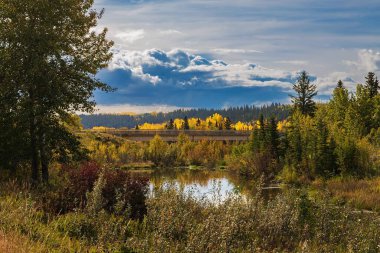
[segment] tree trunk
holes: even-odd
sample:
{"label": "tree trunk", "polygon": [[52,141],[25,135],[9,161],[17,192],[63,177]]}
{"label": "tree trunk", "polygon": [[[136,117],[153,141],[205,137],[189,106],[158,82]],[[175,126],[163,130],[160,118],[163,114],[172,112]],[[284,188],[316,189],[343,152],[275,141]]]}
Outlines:
{"label": "tree trunk", "polygon": [[30,123],[30,127],[31,149],[31,162],[32,176],[32,180],[33,184],[38,184],[40,178],[39,177],[39,161],[37,144],[36,131],[35,119],[34,115],[31,115]]}
{"label": "tree trunk", "polygon": [[48,172],[49,166],[49,156],[46,150],[46,138],[45,133],[41,133],[40,138],[41,139],[40,144],[40,151],[41,161],[42,177],[43,183],[48,184],[49,178],[49,170]]}

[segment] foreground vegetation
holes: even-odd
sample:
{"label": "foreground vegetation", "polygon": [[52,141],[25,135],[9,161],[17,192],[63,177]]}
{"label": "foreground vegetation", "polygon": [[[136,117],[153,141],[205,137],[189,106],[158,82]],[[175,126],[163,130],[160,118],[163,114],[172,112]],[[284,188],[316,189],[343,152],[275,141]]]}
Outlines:
{"label": "foreground vegetation", "polygon": [[[111,182],[113,170],[102,170],[93,165],[86,164],[79,168],[75,178],[70,178],[48,194],[41,190],[33,190],[13,182],[2,185],[0,200],[0,230],[3,235],[3,244],[11,243],[12,252],[251,252],[255,251],[264,252],[378,252],[380,248],[380,220],[377,213],[363,213],[331,202],[326,195],[311,197],[303,190],[289,189],[269,200],[262,197],[260,184],[254,197],[247,197],[232,194],[226,199],[221,199],[216,188],[212,199],[199,197],[190,192],[184,192],[173,187],[157,189],[145,202],[143,206],[134,204],[134,198],[120,199],[118,194],[114,195],[109,193],[126,190],[125,186]],[[56,193],[61,191],[70,192],[84,192],[77,187],[87,191],[81,202],[75,202],[67,209],[57,212],[56,205],[63,207],[75,197],[80,198],[78,194],[64,194],[57,198]],[[139,195],[147,190],[146,182],[142,177],[134,179],[133,189],[130,185],[127,191]],[[92,182],[92,186],[72,184],[71,180],[88,182],[89,175],[96,176],[96,180]],[[17,242],[11,238],[18,238]],[[145,216],[139,216],[143,212]]]}

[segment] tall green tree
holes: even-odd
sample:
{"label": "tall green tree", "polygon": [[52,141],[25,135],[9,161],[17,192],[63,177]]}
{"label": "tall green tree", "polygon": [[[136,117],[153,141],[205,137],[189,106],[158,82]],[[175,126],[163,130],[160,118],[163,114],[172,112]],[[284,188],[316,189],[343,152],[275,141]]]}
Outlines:
{"label": "tall green tree", "polygon": [[369,92],[369,94],[370,98],[371,98],[375,97],[378,93],[380,91],[378,91],[380,87],[379,86],[379,82],[374,72],[369,72],[367,76],[365,77],[366,81],[366,85],[365,85]]}
{"label": "tall green tree", "polygon": [[271,117],[270,121],[269,122],[267,138],[268,138],[268,143],[270,151],[274,156],[274,157],[278,158],[280,154],[279,153],[279,146],[280,144],[279,137],[280,139],[277,127],[277,123],[274,117]]}
{"label": "tall green tree", "polygon": [[295,96],[291,95],[291,98],[294,105],[295,109],[300,111],[302,114],[307,115],[313,116],[315,112],[316,108],[316,104],[313,98],[317,95],[316,86],[315,84],[311,84],[311,81],[309,75],[306,71],[302,71],[298,78],[296,83],[293,85],[293,89],[296,93],[296,95]]}
{"label": "tall green tree", "polygon": [[189,130],[190,128],[187,116],[184,117],[183,128],[185,130]]}
{"label": "tall green tree", "polygon": [[92,99],[94,90],[99,89],[105,91],[112,90],[109,86],[99,81],[95,76],[100,69],[106,67],[112,56],[110,49],[113,43],[106,38],[107,29],[99,33],[93,31],[102,15],[104,10],[97,11],[92,8],[94,0],[62,0],[58,1],[42,0],[0,0],[0,54],[1,98],[9,91],[16,102],[12,103],[11,110],[18,112],[18,117],[22,117],[24,128],[22,129],[28,137],[23,144],[28,146],[30,151],[29,160],[31,164],[33,182],[39,182],[41,174],[44,181],[48,181],[48,169],[51,159],[57,156],[72,157],[79,152],[79,143],[77,139],[64,125],[71,114],[79,111],[91,113],[96,103]]}
{"label": "tall green tree", "polygon": [[344,86],[343,82],[339,80],[339,81],[336,88],[334,89],[332,98],[329,103],[329,109],[328,113],[331,119],[334,123],[336,123],[337,127],[342,127],[347,109],[350,103],[349,93],[347,89]]}

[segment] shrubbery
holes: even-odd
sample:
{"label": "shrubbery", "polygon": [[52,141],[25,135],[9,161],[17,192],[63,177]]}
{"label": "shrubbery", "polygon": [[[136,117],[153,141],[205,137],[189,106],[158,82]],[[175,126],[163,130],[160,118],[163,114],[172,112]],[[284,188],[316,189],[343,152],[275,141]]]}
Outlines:
{"label": "shrubbery", "polygon": [[[83,164],[78,167],[72,167],[66,166],[58,173],[62,181],[38,195],[38,202],[42,204],[43,208],[49,212],[56,213],[65,213],[79,209],[85,209],[88,200],[87,198],[88,194],[93,188],[100,175],[103,174],[105,183],[101,191],[104,202],[101,207],[111,213],[122,212],[130,207],[130,215],[134,218],[142,218],[146,211],[145,202],[145,197],[148,190],[148,177],[136,173],[131,174],[126,171],[111,169],[102,169],[98,164],[89,162]],[[118,204],[118,210],[114,209]]]}
{"label": "shrubbery", "polygon": [[148,213],[141,227],[129,241],[129,245],[137,252],[378,252],[380,241],[379,221],[376,214],[363,214],[354,212],[346,208],[331,205],[326,197],[319,199],[312,199],[301,191],[291,190],[266,201],[262,198],[259,191],[257,197],[249,198],[235,195],[231,195],[227,200],[218,201],[217,192],[214,198],[218,202],[212,202],[208,199],[199,199],[192,194],[180,192],[176,188],[156,191],[155,197],[148,200]]}

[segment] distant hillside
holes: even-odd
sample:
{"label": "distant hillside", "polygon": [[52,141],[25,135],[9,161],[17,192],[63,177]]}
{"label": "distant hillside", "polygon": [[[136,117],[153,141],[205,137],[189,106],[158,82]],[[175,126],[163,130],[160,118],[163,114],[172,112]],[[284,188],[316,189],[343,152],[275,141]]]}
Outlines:
{"label": "distant hillside", "polygon": [[117,128],[126,127],[131,128],[144,123],[162,123],[170,120],[171,119],[188,117],[189,118],[199,118],[204,119],[216,113],[218,113],[225,117],[229,117],[234,122],[240,121],[245,122],[249,122],[257,119],[261,113],[267,118],[273,116],[280,120],[286,119],[289,116],[291,108],[289,105],[274,104],[270,105],[266,105],[261,107],[251,106],[231,107],[227,109],[201,109],[179,110],[167,113],[151,113],[136,115],[112,114],[104,114],[80,115],[84,128],[88,129],[97,126],[101,126]]}

